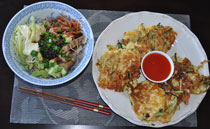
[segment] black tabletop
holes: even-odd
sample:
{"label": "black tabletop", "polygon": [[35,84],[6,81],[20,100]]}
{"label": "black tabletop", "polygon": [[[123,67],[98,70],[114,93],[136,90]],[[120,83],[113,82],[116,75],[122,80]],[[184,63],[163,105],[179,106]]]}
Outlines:
{"label": "black tabletop", "polygon": [[[206,52],[207,56],[210,57],[210,17],[209,15],[210,9],[207,2],[198,1],[180,0],[173,1],[169,0],[108,0],[65,0],[60,1],[68,4],[78,9],[84,9],[107,10],[132,11],[132,12],[141,11],[148,11],[164,13],[179,14],[189,14],[191,22],[191,29],[193,33],[197,36]],[[7,65],[4,59],[2,52],[0,54],[0,78],[1,82],[0,91],[0,118],[1,128],[8,129],[16,128],[21,129],[33,129],[37,128],[46,129],[52,129],[77,128],[82,129],[80,128],[89,129],[98,128],[102,129],[107,128],[146,128],[137,126],[135,127],[110,127],[98,126],[64,125],[37,125],[15,124],[9,123],[12,95],[13,84],[14,78],[14,74]],[[24,5],[28,5],[39,1],[31,0],[1,0],[0,3],[1,16],[0,21],[0,35],[2,40],[4,30],[6,26],[9,21],[18,11],[22,9]],[[206,128],[210,127],[210,120],[208,116],[210,116],[210,95],[208,92],[207,94],[197,110],[198,124],[198,128]]]}

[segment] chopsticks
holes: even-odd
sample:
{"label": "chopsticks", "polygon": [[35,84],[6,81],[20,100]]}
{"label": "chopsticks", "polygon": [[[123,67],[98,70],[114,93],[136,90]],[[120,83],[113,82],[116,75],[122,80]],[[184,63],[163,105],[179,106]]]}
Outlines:
{"label": "chopsticks", "polygon": [[[106,115],[111,115],[111,113],[107,111],[99,109],[98,108],[100,108],[110,110],[110,108],[108,106],[95,103],[86,101],[73,98],[68,97],[55,94],[47,92],[39,91],[27,88],[21,87],[20,85],[19,89],[24,92],[27,93],[37,96],[49,99],[55,101],[70,105],[81,108],[92,111]],[[99,107],[97,108],[93,108],[95,107]],[[91,106],[92,106],[94,107],[90,107]],[[85,104],[87,105],[84,105]]]}

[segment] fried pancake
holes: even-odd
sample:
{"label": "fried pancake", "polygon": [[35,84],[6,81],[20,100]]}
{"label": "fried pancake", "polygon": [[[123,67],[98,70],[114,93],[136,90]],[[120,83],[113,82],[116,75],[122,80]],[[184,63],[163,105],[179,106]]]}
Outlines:
{"label": "fried pancake", "polygon": [[151,46],[151,50],[156,50],[166,52],[170,49],[176,38],[177,33],[174,30],[173,32],[173,28],[169,26],[157,25],[156,26],[152,25],[154,26],[148,27],[148,31],[149,30],[147,34],[148,42],[150,42]]}
{"label": "fried pancake", "polygon": [[[184,59],[179,57],[178,58],[175,54],[172,58],[175,68],[174,73],[171,79],[164,83],[154,83],[147,80],[140,83],[135,88],[131,87],[130,99],[132,103],[133,108],[135,112],[139,117],[139,118],[143,119],[147,121],[160,121],[164,123],[168,123],[171,119],[177,108],[179,104],[183,102],[188,105],[189,98],[191,93],[196,94],[198,94],[204,92],[208,89],[210,85],[210,81],[209,76],[204,76],[198,72],[198,71],[206,61],[202,62],[201,65],[197,66],[193,66],[189,59],[185,58]],[[156,105],[154,101],[159,101],[160,105]],[[161,95],[161,89],[165,93]],[[151,99],[153,95],[154,96],[153,99]],[[165,96],[164,100],[163,96]]]}
{"label": "fried pancake", "polygon": [[161,111],[157,113],[156,113],[155,117],[156,116],[154,120],[152,121],[159,121],[165,123],[171,122],[170,121],[176,110],[178,106],[178,101],[176,96],[172,94],[166,93],[165,109],[166,110]]}
{"label": "fried pancake", "polygon": [[177,96],[178,98],[178,103],[185,102],[187,105],[190,97],[191,92],[193,94],[199,94],[204,92],[209,89],[210,83],[210,78],[209,76],[205,76],[201,74],[200,74],[198,70],[202,67],[203,63],[201,65],[197,66],[192,65],[192,64],[189,59],[185,58],[183,58],[177,57],[176,55],[172,57],[172,59],[174,63],[175,69],[172,78],[165,83],[159,85],[165,90],[165,92],[171,93]]}
{"label": "fried pancake", "polygon": [[159,85],[155,83],[151,83],[151,82],[147,80],[145,81],[140,83],[134,88],[132,87],[131,89],[130,98],[133,109],[140,119],[143,119],[147,121],[153,121],[155,118],[157,113],[158,113],[165,110],[165,106],[166,98],[164,90],[158,86]]}
{"label": "fried pancake", "polygon": [[159,84],[146,80],[138,84],[135,88],[131,87],[130,96],[130,98],[133,109],[140,119],[142,119],[146,121],[160,121],[166,123],[168,123],[171,119],[172,117],[175,112],[178,105],[178,101],[176,96],[170,93],[166,93],[162,88],[160,88]]}
{"label": "fried pancake", "polygon": [[141,24],[137,27],[138,28],[132,31],[124,32],[123,39],[122,38],[122,43],[126,45],[127,43],[132,42],[134,43],[140,41],[141,38],[146,36],[148,32],[147,33],[148,29],[147,31],[146,28],[142,25],[144,24]]}
{"label": "fried pancake", "polygon": [[129,32],[125,32],[124,35],[122,42],[122,43],[126,45],[127,44],[130,42],[134,42],[133,43],[137,42],[140,44],[148,46],[148,47],[151,51],[156,50],[166,52],[170,49],[176,38],[177,33],[174,31],[172,27],[168,26],[164,26],[159,24],[154,26],[155,25],[148,27],[144,28],[143,24],[140,24],[137,29],[134,30]]}
{"label": "fried pancake", "polygon": [[130,82],[137,79],[139,77],[140,73],[139,66],[140,68],[140,60],[138,52],[134,52],[129,50],[123,49],[113,49],[109,50],[98,60],[97,65],[99,69],[100,75],[98,81],[98,83],[99,87],[112,90],[119,92],[125,91],[124,90],[124,89],[128,84]]}
{"label": "fried pancake", "polygon": [[190,93],[195,94],[199,94],[207,91],[210,86],[210,76],[205,76],[200,73],[199,74],[199,69],[202,68],[204,63],[209,62],[205,60],[206,61],[201,62],[201,64],[197,66],[195,66],[191,63],[189,59],[186,58],[182,59],[182,58],[173,56],[172,58],[175,64],[177,64],[177,66],[180,70],[184,77],[188,79],[187,82],[191,83]]}
{"label": "fried pancake", "polygon": [[138,53],[139,55],[140,61],[140,63],[144,55],[150,51],[150,47],[149,49],[148,45],[144,44],[140,44],[136,42],[136,43],[129,42],[124,48],[125,49],[126,49],[135,53]]}

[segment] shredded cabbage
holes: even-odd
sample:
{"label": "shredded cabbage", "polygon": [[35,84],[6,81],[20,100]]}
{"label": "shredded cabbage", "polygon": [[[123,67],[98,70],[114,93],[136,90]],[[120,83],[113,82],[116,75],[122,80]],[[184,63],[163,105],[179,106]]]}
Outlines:
{"label": "shredded cabbage", "polygon": [[35,21],[34,17],[32,16],[28,24],[20,25],[17,26],[14,32],[14,42],[15,48],[17,52],[21,62],[24,65],[28,65],[26,64],[32,63],[34,58],[32,58],[30,54],[32,50],[38,51],[39,53],[39,47],[38,42],[40,39],[40,35],[44,33],[46,31],[44,25],[40,23],[36,24]]}

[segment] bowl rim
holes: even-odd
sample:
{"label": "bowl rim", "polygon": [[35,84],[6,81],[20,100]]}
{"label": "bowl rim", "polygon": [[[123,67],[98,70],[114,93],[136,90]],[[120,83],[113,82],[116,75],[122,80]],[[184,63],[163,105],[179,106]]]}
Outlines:
{"label": "bowl rim", "polygon": [[[155,83],[161,83],[165,82],[171,78],[174,72],[174,64],[170,56],[164,52],[160,51],[159,51],[155,50],[157,51],[151,51],[147,53],[147,54],[143,56],[141,63],[141,70],[144,76],[145,77],[149,80]],[[143,67],[143,63],[144,61],[149,55],[154,54],[156,54],[154,53],[159,54],[163,56],[169,61],[171,68],[169,75],[165,79],[160,81],[156,81],[148,77],[144,71]]]}
{"label": "bowl rim", "polygon": [[[15,74],[16,75],[25,81],[30,83],[33,84],[41,86],[55,86],[61,84],[62,84],[73,79],[83,71],[86,67],[91,59],[93,53],[94,45],[94,38],[92,29],[88,21],[83,14],[73,7],[67,4],[61,2],[53,1],[41,1],[43,2],[38,2],[28,5],[20,10],[11,18],[6,27],[3,34],[2,43],[2,50],[4,58],[6,62],[9,67]],[[43,5],[44,4],[58,4],[58,6],[59,6],[71,9],[71,12],[73,9],[73,12],[77,13],[82,20],[85,24],[83,25],[87,26],[89,35],[88,37],[88,41],[89,45],[87,45],[87,52],[86,52],[78,65],[72,72],[65,76],[60,78],[50,79],[46,79],[34,77],[32,75],[28,75],[22,71],[19,67],[16,66],[14,59],[9,59],[9,58],[6,54],[7,48],[5,48],[6,44],[6,37],[7,35],[11,36],[10,35],[6,33],[8,33],[9,28],[14,21],[17,17],[22,17],[19,19],[21,19],[26,16],[19,16],[25,11],[30,9],[29,8],[39,5]],[[35,9],[35,12],[43,9]],[[30,15],[31,12],[27,12],[27,14],[25,15]],[[51,9],[60,10],[57,8],[53,8]],[[67,12],[67,14],[71,15],[71,13]],[[12,60],[12,65],[11,63],[9,60]],[[18,71],[21,71],[21,73],[18,73]],[[11,37],[9,37],[10,39],[11,41]],[[7,43],[10,44],[10,43],[11,42]],[[74,74],[72,74],[73,72],[74,72]],[[89,54],[86,53],[88,52]],[[76,71],[76,74],[75,72],[74,71]],[[35,80],[37,81],[32,81]]]}

